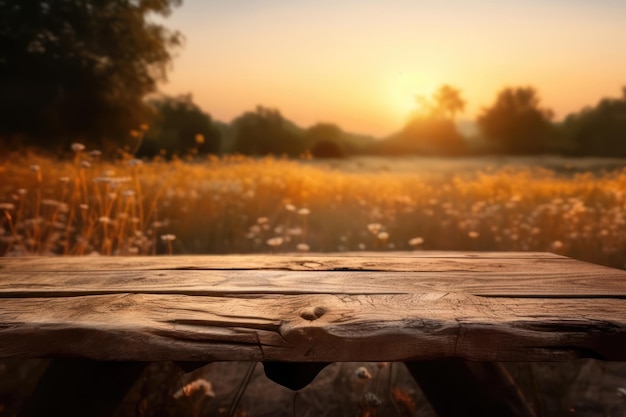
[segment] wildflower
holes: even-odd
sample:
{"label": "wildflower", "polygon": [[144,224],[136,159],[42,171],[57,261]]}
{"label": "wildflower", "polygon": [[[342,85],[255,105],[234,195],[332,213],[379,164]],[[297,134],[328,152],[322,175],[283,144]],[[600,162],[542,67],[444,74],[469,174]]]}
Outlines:
{"label": "wildflower", "polygon": [[29,166],[29,169],[34,172],[39,172],[40,170],[40,166],[36,164],[33,164]]}
{"label": "wildflower", "polygon": [[85,160],[81,161],[81,167],[84,168],[89,168],[91,167],[91,163],[88,161]]}
{"label": "wildflower", "polygon": [[65,183],[69,183],[70,179],[69,177],[65,176],[59,178],[60,182]]}
{"label": "wildflower", "polygon": [[298,210],[298,214],[304,216],[306,216],[310,214],[310,210],[307,208],[302,208]]}
{"label": "wildflower", "polygon": [[72,151],[77,153],[82,151],[85,149],[85,145],[84,145],[80,143],[72,143],[71,146]]}
{"label": "wildflower", "polygon": [[149,130],[149,125],[145,123],[143,123],[139,125],[140,129],[140,130],[145,132],[145,131]]}
{"label": "wildflower", "polygon": [[358,249],[360,250],[364,250],[366,249],[366,245],[363,243],[359,243],[358,245]]}
{"label": "wildflower", "polygon": [[184,397],[191,397],[195,393],[199,393],[203,396],[211,398],[215,398],[215,393],[213,389],[212,384],[204,379],[200,378],[184,386],[174,393],[173,398],[178,399]]}
{"label": "wildflower", "polygon": [[285,207],[286,210],[292,212],[293,212],[297,209],[296,208],[293,204],[286,204]]}
{"label": "wildflower", "polygon": [[275,238],[271,238],[266,241],[267,245],[268,245],[274,248],[281,246],[283,243],[283,238],[281,237],[273,237]]}
{"label": "wildflower", "polygon": [[62,203],[59,201],[51,199],[43,199],[41,203],[45,206],[57,207],[61,205]]}
{"label": "wildflower", "polygon": [[105,177],[94,177],[92,181],[96,183],[110,183],[112,182],[112,178],[104,176]]}
{"label": "wildflower", "polygon": [[86,204],[80,204],[79,207],[82,210],[86,210],[90,207]]}
{"label": "wildflower", "polygon": [[132,138],[139,138],[141,136],[141,132],[137,130],[133,129],[129,132],[129,133]]}
{"label": "wildflower", "polygon": [[375,235],[379,235],[378,234],[382,227],[382,225],[378,223],[370,223],[372,224],[368,224],[367,227],[370,232]]}
{"label": "wildflower", "polygon": [[176,238],[177,237],[173,234],[163,234],[165,235],[161,235],[161,240],[166,242],[170,242],[175,240]]}
{"label": "wildflower", "polygon": [[423,244],[424,243],[424,239],[420,237],[416,237],[411,239],[410,239],[408,243],[412,246],[418,246]]}
{"label": "wildflower", "polygon": [[364,400],[366,405],[370,407],[375,408],[379,407],[382,403],[382,402],[375,394],[371,392],[368,392],[364,394]]}
{"label": "wildflower", "polygon": [[563,249],[564,245],[562,241],[558,240],[554,241],[553,241],[551,245],[552,250],[558,250],[556,251]]}
{"label": "wildflower", "polygon": [[88,155],[92,157],[98,157],[102,155],[102,152],[99,150],[93,150],[89,152],[88,151]]}
{"label": "wildflower", "polygon": [[355,374],[358,379],[368,380],[372,378],[371,374],[367,368],[363,366],[360,367],[359,367],[355,370]]}
{"label": "wildflower", "polygon": [[15,205],[12,203],[0,203],[0,210],[13,210],[15,209]]}
{"label": "wildflower", "polygon": [[102,216],[99,218],[99,222],[104,224],[108,224],[112,223],[112,219],[106,216]]}
{"label": "wildflower", "polygon": [[475,231],[472,231],[468,232],[468,237],[472,238],[470,239],[475,239],[479,237],[481,235],[477,232]]}
{"label": "wildflower", "polygon": [[310,248],[308,244],[304,243],[301,243],[297,245],[297,250],[300,252],[309,252]]}
{"label": "wildflower", "polygon": [[379,234],[378,232],[377,238],[381,240],[386,241],[389,237],[389,233],[385,232],[380,232]]}
{"label": "wildflower", "polygon": [[400,405],[402,409],[406,410],[408,415],[411,415],[416,406],[415,400],[411,396],[400,389],[396,387],[392,392],[393,399]]}
{"label": "wildflower", "polygon": [[204,135],[200,134],[196,134],[194,138],[196,143],[197,144],[199,145],[204,143],[205,142],[205,138]]}
{"label": "wildflower", "polygon": [[300,236],[304,233],[303,232],[302,228],[298,227],[294,228],[291,228],[287,229],[287,234],[291,236]]}
{"label": "wildflower", "polygon": [[134,159],[130,159],[127,164],[128,164],[129,167],[136,167],[142,165],[143,163],[140,159],[132,158]]}
{"label": "wildflower", "polygon": [[260,217],[258,218],[257,219],[257,223],[260,225],[267,224],[269,220],[268,217]]}
{"label": "wildflower", "polygon": [[131,190],[126,190],[122,192],[122,196],[126,198],[130,198],[135,196],[135,191]]}

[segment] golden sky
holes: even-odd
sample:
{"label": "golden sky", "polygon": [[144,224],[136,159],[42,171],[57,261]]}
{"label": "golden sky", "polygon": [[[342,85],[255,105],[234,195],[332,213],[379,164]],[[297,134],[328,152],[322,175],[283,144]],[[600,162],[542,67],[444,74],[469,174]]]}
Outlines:
{"label": "golden sky", "polygon": [[185,45],[177,54],[167,83],[160,90],[168,94],[192,93],[195,102],[216,119],[228,122],[245,111],[254,109],[258,104],[279,109],[284,116],[305,128],[318,122],[334,122],[347,131],[385,136],[399,129],[415,104],[414,95],[431,95],[439,85],[446,83],[459,88],[468,103],[463,118],[474,118],[482,108],[491,104],[499,90],[506,86],[535,86],[539,91],[543,104],[555,111],[557,119],[606,97],[617,97],[626,83],[626,0],[506,0],[314,0],[186,0],[166,21],[168,27],[181,31],[186,37]]}

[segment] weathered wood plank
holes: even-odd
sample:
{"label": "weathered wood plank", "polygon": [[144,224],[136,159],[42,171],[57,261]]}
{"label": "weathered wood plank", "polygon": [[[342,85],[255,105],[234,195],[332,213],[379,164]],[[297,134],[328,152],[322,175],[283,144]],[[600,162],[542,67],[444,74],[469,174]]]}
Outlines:
{"label": "weathered wood plank", "polygon": [[626,352],[626,271],[598,266],[551,254],[515,253],[487,253],[413,252],[409,253],[334,255],[261,255],[121,258],[52,258],[0,259],[0,357],[66,356],[110,360],[164,360],[197,361],[228,360],[295,361],[305,362],[409,360],[455,357],[484,361],[507,360],[560,360],[584,357],[625,360]]}
{"label": "weathered wood plank", "polygon": [[165,270],[71,271],[0,272],[0,297],[23,297],[95,295],[125,293],[172,294],[228,296],[247,294],[397,294],[437,292],[455,292],[484,296],[557,298],[570,297],[626,298],[626,271],[606,268],[580,262],[559,268],[546,265],[537,265],[526,271],[510,268],[487,272],[469,269],[444,272],[391,272],[345,271],[305,271],[255,270],[230,271],[216,270]]}
{"label": "weathered wood plank", "polygon": [[484,361],[547,361],[589,357],[626,361],[626,300],[607,299],[602,302],[560,299],[552,300],[478,297],[466,294],[429,293],[423,294],[346,296],[342,295],[272,295],[235,298],[198,296],[133,294],[52,298],[6,299],[0,303],[0,357],[35,357],[42,356],[85,357],[102,360],[166,360],[197,361],[231,360],[298,361],[302,362],[416,360],[455,357]]}
{"label": "weathered wood plank", "polygon": [[430,252],[415,251],[411,252],[368,252],[346,253],[341,255],[331,254],[248,255],[203,256],[133,257],[49,257],[0,258],[0,271],[98,271],[179,269],[214,270],[248,270],[276,269],[310,271],[308,270],[345,270],[404,271],[408,272],[419,271],[439,272],[461,270],[489,271],[500,268],[527,268],[537,262],[541,265],[579,263],[573,259],[549,253],[521,252]]}

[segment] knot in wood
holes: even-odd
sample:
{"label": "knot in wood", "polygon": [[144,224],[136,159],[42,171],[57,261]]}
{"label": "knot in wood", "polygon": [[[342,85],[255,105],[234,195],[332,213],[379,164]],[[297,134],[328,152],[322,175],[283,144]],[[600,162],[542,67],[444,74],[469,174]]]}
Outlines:
{"label": "knot in wood", "polygon": [[306,320],[312,321],[317,319],[321,317],[326,313],[326,309],[324,307],[318,306],[317,307],[309,308],[304,309],[300,314],[300,317]]}

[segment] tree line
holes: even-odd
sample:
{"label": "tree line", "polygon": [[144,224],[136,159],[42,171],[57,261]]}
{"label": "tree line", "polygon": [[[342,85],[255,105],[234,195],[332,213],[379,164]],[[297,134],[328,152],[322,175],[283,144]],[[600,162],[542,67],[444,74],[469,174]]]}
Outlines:
{"label": "tree line", "polygon": [[250,155],[299,155],[307,152],[319,157],[338,157],[357,154],[400,155],[405,154],[453,156],[484,153],[523,155],[543,153],[557,153],[569,155],[626,156],[626,87],[619,98],[604,98],[595,105],[569,115],[563,121],[554,121],[553,111],[542,104],[537,89],[531,86],[503,87],[491,104],[483,108],[475,121],[479,133],[471,138],[458,130],[457,116],[464,111],[466,103],[459,88],[444,84],[430,97],[416,97],[416,110],[396,133],[378,140],[345,132],[333,123],[322,123],[303,129],[286,119],[278,109],[264,106],[245,112],[230,123],[217,122],[194,102],[191,95],[172,97],[154,95],[158,84],[165,79],[175,52],[184,42],[183,35],[156,22],[151,16],[168,16],[183,0],[119,0],[108,2],[92,0],[0,0],[0,138],[5,148],[31,146],[53,150],[66,149],[71,142],[78,141],[106,151],[120,150],[141,156],[235,152]]}

